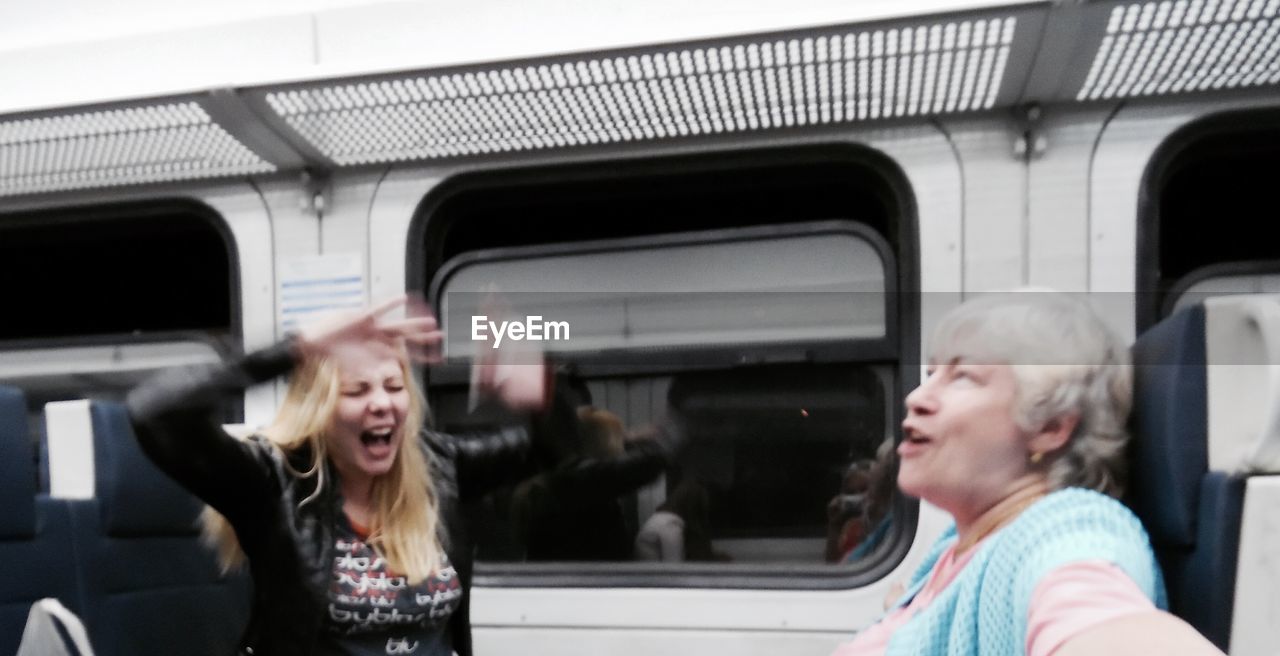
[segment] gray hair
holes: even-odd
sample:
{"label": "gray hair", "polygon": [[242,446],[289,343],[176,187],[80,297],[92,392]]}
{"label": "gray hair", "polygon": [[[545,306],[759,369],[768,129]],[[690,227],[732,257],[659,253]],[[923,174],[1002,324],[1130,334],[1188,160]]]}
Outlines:
{"label": "gray hair", "polygon": [[1052,291],[1031,290],[990,295],[967,301],[944,316],[932,338],[929,351],[936,362],[948,362],[960,356],[969,361],[1011,364],[1019,386],[1014,420],[1027,431],[1037,431],[1053,420],[1073,415],[1080,419],[1065,448],[1046,455],[1048,483],[1053,490],[1071,486],[1088,488],[1117,497],[1122,493],[1126,475],[1124,448],[1128,439],[1126,424],[1132,401],[1132,371],[1127,348],[1087,304],[1069,295]]}

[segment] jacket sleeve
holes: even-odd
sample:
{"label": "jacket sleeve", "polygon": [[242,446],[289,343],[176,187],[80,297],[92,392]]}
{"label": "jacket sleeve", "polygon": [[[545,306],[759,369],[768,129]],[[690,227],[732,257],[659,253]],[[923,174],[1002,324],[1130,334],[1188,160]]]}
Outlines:
{"label": "jacket sleeve", "polygon": [[204,367],[188,367],[169,369],[141,384],[129,393],[126,403],[141,448],[161,470],[236,524],[255,509],[263,507],[262,496],[271,492],[272,470],[268,455],[248,442],[231,437],[222,428],[216,414],[221,402],[253,384],[270,380],[292,369],[294,362],[290,342],[283,342],[228,363]]}
{"label": "jacket sleeve", "polygon": [[606,459],[583,459],[555,473],[557,486],[576,495],[591,496],[599,495],[618,496],[628,493],[656,479],[673,459],[683,444],[682,432],[668,424],[664,424],[653,437],[627,442],[625,454]]}

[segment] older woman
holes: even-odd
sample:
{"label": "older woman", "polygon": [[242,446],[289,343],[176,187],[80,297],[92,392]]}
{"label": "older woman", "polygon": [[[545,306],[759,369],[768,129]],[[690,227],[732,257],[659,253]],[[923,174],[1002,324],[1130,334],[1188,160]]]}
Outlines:
{"label": "older woman", "polygon": [[1051,291],[988,296],[962,305],[943,318],[931,342],[927,379],[907,397],[898,482],[901,489],[950,513],[955,522],[935,544],[903,595],[881,620],[838,649],[834,656],[893,654],[1024,654],[1048,656],[1151,653],[1170,654],[1215,654],[1219,652],[1183,621],[1160,610],[1164,603],[1163,581],[1140,521],[1117,501],[1124,478],[1125,423],[1131,398],[1131,372],[1126,349],[1086,305]]}

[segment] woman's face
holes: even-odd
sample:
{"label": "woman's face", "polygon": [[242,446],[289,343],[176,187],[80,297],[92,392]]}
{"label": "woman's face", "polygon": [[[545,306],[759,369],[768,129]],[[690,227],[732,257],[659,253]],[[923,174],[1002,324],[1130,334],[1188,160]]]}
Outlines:
{"label": "woman's face", "polygon": [[1028,475],[1028,434],[1015,422],[1015,408],[1018,394],[1017,379],[1011,366],[1004,364],[975,364],[961,358],[944,364],[930,365],[928,377],[906,398],[907,418],[903,423],[904,437],[898,448],[900,458],[899,485],[905,493],[928,501],[957,516],[980,513],[1015,490],[1018,483]]}
{"label": "woman's face", "polygon": [[409,406],[410,395],[398,357],[393,350],[370,347],[339,354],[335,357],[339,371],[339,395],[329,436],[330,453],[339,471],[345,477],[375,477],[386,473],[390,470],[403,439],[403,425]]}

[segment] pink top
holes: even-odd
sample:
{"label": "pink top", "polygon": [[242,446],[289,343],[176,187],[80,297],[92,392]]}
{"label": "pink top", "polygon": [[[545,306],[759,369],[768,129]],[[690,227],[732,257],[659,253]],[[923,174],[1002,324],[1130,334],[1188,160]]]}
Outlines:
{"label": "pink top", "polygon": [[[1072,563],[1053,569],[1037,584],[1030,603],[1025,651],[1028,656],[1049,656],[1069,639],[1111,619],[1155,609],[1152,603],[1123,571],[1107,561],[1091,560]],[[925,584],[909,604],[890,613],[877,623],[860,632],[854,640],[838,647],[832,656],[882,656],[893,633],[929,604],[953,580],[978,550],[976,545],[960,558],[955,557],[954,546],[942,554]]]}

